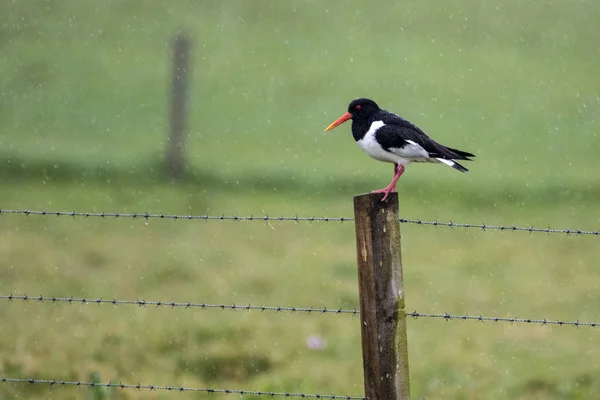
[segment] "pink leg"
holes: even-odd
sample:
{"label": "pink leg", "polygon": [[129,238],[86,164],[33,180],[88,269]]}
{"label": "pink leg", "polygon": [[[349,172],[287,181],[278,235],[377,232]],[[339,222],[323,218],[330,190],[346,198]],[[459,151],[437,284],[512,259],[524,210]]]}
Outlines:
{"label": "pink leg", "polygon": [[382,189],[372,191],[372,193],[384,193],[384,195],[381,201],[385,201],[389,194],[391,192],[395,191],[397,181],[403,173],[405,169],[404,165],[402,165],[394,164],[394,177],[392,181],[391,181],[389,185]]}

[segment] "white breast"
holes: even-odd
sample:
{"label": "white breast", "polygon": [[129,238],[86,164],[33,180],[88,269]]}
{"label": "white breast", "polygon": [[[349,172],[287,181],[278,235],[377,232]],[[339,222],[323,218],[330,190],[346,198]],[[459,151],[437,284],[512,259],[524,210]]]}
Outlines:
{"label": "white breast", "polygon": [[363,138],[357,141],[357,143],[361,149],[365,151],[369,156],[377,160],[387,162],[397,163],[397,157],[393,154],[383,149],[379,143],[375,140],[375,134],[379,128],[386,124],[382,121],[374,121],[371,125],[369,129]]}

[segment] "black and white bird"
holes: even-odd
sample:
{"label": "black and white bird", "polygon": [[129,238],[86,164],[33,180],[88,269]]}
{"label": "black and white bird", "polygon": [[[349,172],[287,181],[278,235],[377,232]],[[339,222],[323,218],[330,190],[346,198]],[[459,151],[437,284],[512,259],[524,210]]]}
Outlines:
{"label": "black and white bird", "polygon": [[390,184],[382,189],[373,191],[373,193],[384,193],[382,201],[386,199],[391,191],[395,191],[397,181],[405,170],[405,166],[412,162],[421,162],[442,163],[452,167],[461,172],[465,173],[469,170],[454,160],[464,160],[473,161],[468,158],[476,155],[441,145],[429,137],[419,128],[407,120],[395,114],[380,108],[374,101],[364,98],[359,98],[354,100],[349,104],[347,112],[327,127],[325,131],[331,130],[352,118],[352,135],[359,146],[371,157],[377,160],[394,164],[394,177]]}

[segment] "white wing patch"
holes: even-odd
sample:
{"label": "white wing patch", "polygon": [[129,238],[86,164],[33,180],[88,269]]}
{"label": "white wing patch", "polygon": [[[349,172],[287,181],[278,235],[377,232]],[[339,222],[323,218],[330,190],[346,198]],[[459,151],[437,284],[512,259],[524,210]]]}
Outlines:
{"label": "white wing patch", "polygon": [[398,155],[404,158],[413,159],[416,161],[424,161],[429,158],[429,153],[425,149],[415,142],[411,140],[406,140],[406,145],[401,148],[390,148],[389,150]]}

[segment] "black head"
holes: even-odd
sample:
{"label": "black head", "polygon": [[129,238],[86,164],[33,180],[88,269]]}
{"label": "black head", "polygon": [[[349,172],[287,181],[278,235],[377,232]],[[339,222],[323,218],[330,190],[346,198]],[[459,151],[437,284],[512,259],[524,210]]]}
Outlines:
{"label": "black head", "polygon": [[372,100],[365,98],[359,98],[354,100],[350,103],[348,107],[348,111],[352,116],[353,119],[368,119],[372,115],[377,112],[381,110],[377,104]]}
{"label": "black head", "polygon": [[365,98],[359,98],[354,100],[349,104],[347,112],[327,127],[326,132],[338,126],[349,119],[353,119],[353,121],[366,121],[370,119],[373,115],[381,110],[377,104],[372,100]]}

